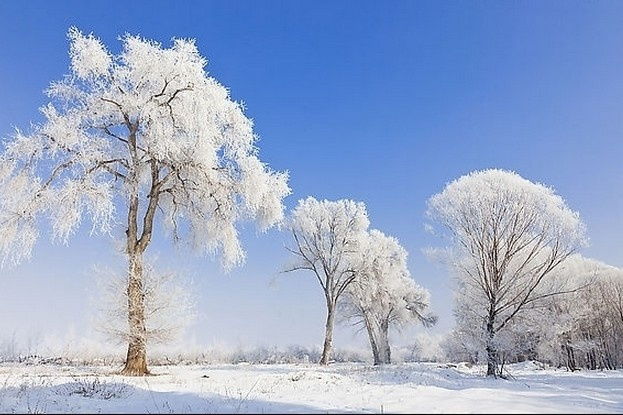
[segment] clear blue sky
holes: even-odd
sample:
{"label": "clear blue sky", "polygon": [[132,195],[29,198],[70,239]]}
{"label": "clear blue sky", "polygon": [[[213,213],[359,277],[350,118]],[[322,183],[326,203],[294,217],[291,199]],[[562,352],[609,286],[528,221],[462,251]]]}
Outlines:
{"label": "clear blue sky", "polygon": [[[172,37],[195,38],[200,51],[208,60],[207,72],[229,88],[234,99],[244,101],[259,133],[260,157],[276,170],[288,170],[293,194],[286,199],[288,210],[307,195],[329,199],[349,198],[366,203],[372,226],[399,239],[410,255],[410,271],[417,282],[431,291],[433,309],[441,318],[434,332],[444,332],[452,327],[452,296],[446,271],[428,261],[420,250],[444,243],[426,234],[423,228],[426,200],[453,179],[477,169],[504,168],[554,188],[585,221],[592,245],[581,254],[621,268],[623,260],[623,1],[414,1],[0,1],[0,135],[6,137],[16,126],[26,130],[30,122],[42,121],[37,108],[47,101],[42,90],[69,71],[67,29],[73,25],[100,38],[115,53],[120,50],[119,34],[137,34],[169,46]],[[251,225],[243,230],[243,244],[249,256],[245,265],[225,275],[218,267],[218,259],[189,257],[160,238],[151,247],[163,267],[178,268],[195,279],[202,317],[189,335],[203,344],[321,345],[326,314],[321,290],[311,274],[279,274],[288,256],[283,248],[288,236],[275,231],[257,237]],[[77,334],[88,329],[90,299],[97,294],[90,266],[117,261],[111,242],[104,238],[89,238],[85,229],[64,246],[52,246],[46,234],[39,242],[30,261],[11,269],[0,269],[0,342],[8,336],[43,337],[52,332],[62,336],[73,327]],[[335,339],[336,348],[367,340],[345,328]]]}

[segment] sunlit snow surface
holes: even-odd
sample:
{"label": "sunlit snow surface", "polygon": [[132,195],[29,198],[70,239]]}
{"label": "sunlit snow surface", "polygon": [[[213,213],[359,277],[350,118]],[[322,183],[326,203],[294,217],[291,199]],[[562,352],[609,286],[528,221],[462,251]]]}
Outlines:
{"label": "sunlit snow surface", "polygon": [[623,413],[623,371],[581,371],[572,373],[564,370],[543,369],[532,363],[508,366],[508,380],[485,378],[483,366],[451,365],[432,363],[402,363],[378,367],[360,363],[335,363],[325,367],[314,364],[239,364],[156,366],[150,367],[154,375],[146,377],[126,377],[115,374],[117,367],[7,364],[0,365],[0,412],[5,413],[404,413]]}

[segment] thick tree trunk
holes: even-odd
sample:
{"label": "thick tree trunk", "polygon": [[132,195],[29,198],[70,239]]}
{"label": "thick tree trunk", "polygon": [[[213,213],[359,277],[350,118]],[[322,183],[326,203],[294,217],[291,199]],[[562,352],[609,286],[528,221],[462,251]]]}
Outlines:
{"label": "thick tree trunk", "polygon": [[328,365],[329,360],[331,356],[332,348],[333,329],[334,325],[335,311],[335,306],[329,302],[327,305],[327,316],[325,328],[325,336],[322,356],[319,363],[322,365]]}
{"label": "thick tree trunk", "polygon": [[129,264],[129,269],[127,293],[128,307],[129,341],[125,367],[120,374],[132,376],[141,376],[148,375],[147,362],[146,334],[143,280],[142,254],[138,253],[134,253],[130,255]]}
{"label": "thick tree trunk", "polygon": [[389,322],[383,321],[380,328],[378,344],[380,356],[380,360],[382,364],[391,364],[391,347],[390,349],[388,334]]}

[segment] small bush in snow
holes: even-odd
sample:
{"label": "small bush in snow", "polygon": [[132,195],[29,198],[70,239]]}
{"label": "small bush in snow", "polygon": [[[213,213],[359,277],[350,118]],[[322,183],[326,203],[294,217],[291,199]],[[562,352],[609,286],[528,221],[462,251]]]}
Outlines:
{"label": "small bush in snow", "polygon": [[91,398],[107,400],[115,398],[123,398],[128,397],[131,393],[127,384],[121,383],[110,383],[105,381],[101,381],[98,377],[93,378],[74,378],[74,382],[58,386],[56,393],[60,395],[64,395],[68,396],[73,395],[79,395],[87,398]]}

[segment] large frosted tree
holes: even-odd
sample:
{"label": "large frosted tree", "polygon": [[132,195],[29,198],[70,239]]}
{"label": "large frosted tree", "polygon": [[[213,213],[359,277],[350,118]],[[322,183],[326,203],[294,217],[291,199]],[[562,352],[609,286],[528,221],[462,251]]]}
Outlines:
{"label": "large frosted tree", "polygon": [[283,220],[283,198],[289,194],[287,174],[273,171],[259,159],[252,121],[245,116],[242,106],[230,98],[228,90],[205,72],[206,60],[199,53],[193,40],[173,39],[171,48],[163,48],[159,43],[130,35],[121,36],[122,52],[113,55],[94,35],[85,35],[72,26],[69,31],[71,67],[69,75],[51,84],[47,92],[51,102],[41,108],[45,121],[26,134],[18,130],[6,143],[0,161],[0,249],[4,262],[16,263],[29,256],[39,232],[38,217],[49,217],[53,239],[66,242],[85,216],[91,218],[93,231],[107,234],[118,224],[125,229],[125,252],[128,262],[127,284],[129,341],[124,375],[143,375],[148,373],[146,355],[143,256],[152,239],[155,221],[159,218],[175,241],[188,241],[201,254],[220,254],[225,269],[241,264],[245,258],[235,225],[243,220],[254,220],[263,231]]}
{"label": "large frosted tree", "polygon": [[364,203],[345,199],[334,201],[323,200],[319,201],[311,197],[299,201],[287,223],[287,228],[292,234],[294,242],[288,249],[294,255],[294,262],[286,271],[307,270],[313,273],[323,290],[327,309],[323,350],[320,364],[327,365],[331,356],[335,318],[339,299],[353,282],[357,274],[357,267],[360,262],[360,248],[370,222]]}
{"label": "large frosted tree", "polygon": [[411,324],[422,324],[428,327],[436,323],[437,317],[428,311],[430,304],[430,293],[414,281],[408,268],[407,260],[408,254],[396,238],[389,236],[374,228],[364,238],[360,248],[360,257],[361,263],[358,267],[356,279],[349,286],[340,304],[345,319],[365,329],[368,334],[375,365],[391,363],[391,349],[389,341],[389,328],[399,329]]}
{"label": "large frosted tree", "polygon": [[499,352],[503,331],[519,319],[522,312],[545,298],[565,292],[566,288],[556,283],[553,271],[585,243],[585,228],[578,215],[567,206],[564,200],[549,187],[531,182],[510,171],[491,169],[469,173],[449,183],[442,192],[428,199],[428,216],[448,231],[451,247],[448,259],[458,278],[457,295],[458,301],[456,310],[464,315],[458,316],[460,321],[472,322],[474,330],[481,330],[486,354],[488,376],[499,376],[501,366]]}

